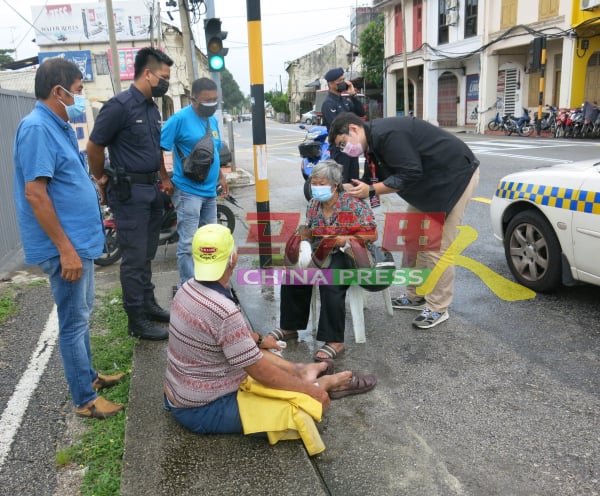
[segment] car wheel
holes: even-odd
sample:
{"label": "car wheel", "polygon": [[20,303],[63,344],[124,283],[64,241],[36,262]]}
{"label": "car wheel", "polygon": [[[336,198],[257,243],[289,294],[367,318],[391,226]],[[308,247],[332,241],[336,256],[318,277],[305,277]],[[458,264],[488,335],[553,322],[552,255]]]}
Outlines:
{"label": "car wheel", "polygon": [[558,286],[561,282],[561,250],[559,242],[551,226],[542,214],[536,211],[525,211],[519,213],[512,218],[507,227],[504,237],[505,256],[510,270],[519,283],[538,292],[548,291]]}
{"label": "car wheel", "polygon": [[312,120],[311,118],[307,118],[305,121],[305,124],[310,125],[312,125]]}

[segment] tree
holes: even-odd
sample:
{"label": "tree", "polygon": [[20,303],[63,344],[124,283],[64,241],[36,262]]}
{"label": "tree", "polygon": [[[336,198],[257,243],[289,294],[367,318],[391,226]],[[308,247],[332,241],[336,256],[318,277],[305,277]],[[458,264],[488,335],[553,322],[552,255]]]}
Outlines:
{"label": "tree", "polygon": [[362,77],[377,87],[382,87],[383,83],[384,44],[384,19],[381,14],[378,19],[367,24],[360,36],[359,46],[359,50],[362,60]]}
{"label": "tree", "polygon": [[221,85],[224,108],[233,111],[236,109],[240,110],[244,104],[245,99],[237,83],[233,78],[232,74],[225,68],[221,73]]}
{"label": "tree", "polygon": [[10,55],[8,54],[12,53],[16,50],[10,49],[0,49],[0,66],[6,64],[8,64],[14,62],[14,58]]}

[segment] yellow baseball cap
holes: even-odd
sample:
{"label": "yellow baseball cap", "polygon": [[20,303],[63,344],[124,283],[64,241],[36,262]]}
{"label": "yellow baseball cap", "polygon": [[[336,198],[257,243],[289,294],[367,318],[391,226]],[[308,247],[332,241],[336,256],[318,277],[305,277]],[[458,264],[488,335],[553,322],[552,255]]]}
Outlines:
{"label": "yellow baseball cap", "polygon": [[199,228],[194,235],[192,243],[192,249],[194,265],[194,276],[196,280],[203,281],[215,281],[221,278],[227,266],[230,256],[234,249],[234,240],[230,230],[226,227],[220,224],[208,224]]}

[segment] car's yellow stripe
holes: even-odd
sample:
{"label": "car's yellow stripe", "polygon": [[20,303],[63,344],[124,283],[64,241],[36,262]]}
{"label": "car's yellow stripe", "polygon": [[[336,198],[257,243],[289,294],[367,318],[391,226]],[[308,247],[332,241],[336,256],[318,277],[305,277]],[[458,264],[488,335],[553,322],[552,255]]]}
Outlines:
{"label": "car's yellow stripe", "polygon": [[533,184],[509,181],[501,181],[498,186],[495,195],[500,198],[511,200],[523,199],[539,205],[546,206],[580,212],[595,214],[600,214],[600,192],[589,191],[545,185],[537,185]]}

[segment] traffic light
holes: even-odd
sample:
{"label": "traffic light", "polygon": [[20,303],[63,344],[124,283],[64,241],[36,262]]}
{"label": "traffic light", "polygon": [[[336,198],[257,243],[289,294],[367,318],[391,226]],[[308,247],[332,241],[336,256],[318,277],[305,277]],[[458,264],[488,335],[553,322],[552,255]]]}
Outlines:
{"label": "traffic light", "polygon": [[211,18],[204,21],[207,52],[209,71],[216,72],[222,71],[225,67],[225,61],[224,59],[228,52],[228,48],[223,48],[223,41],[227,36],[227,32],[221,31],[221,20],[218,18]]}

